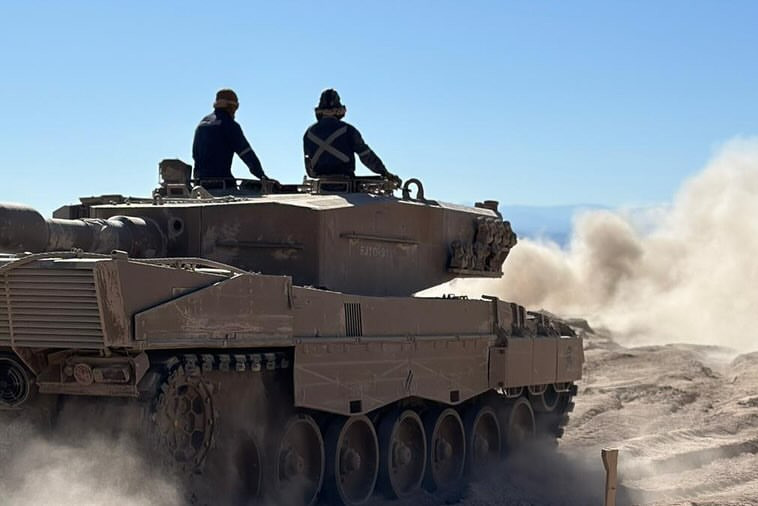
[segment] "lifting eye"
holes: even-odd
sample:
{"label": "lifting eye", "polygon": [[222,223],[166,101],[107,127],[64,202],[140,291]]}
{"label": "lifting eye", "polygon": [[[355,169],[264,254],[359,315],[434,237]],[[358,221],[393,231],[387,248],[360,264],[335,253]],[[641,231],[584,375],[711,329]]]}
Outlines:
{"label": "lifting eye", "polygon": [[[422,184],[420,180],[416,178],[412,178],[405,182],[402,188],[403,200],[414,200],[423,202],[426,201],[424,194],[424,189]],[[411,198],[410,187],[411,185],[415,185],[417,192],[415,199]]]}

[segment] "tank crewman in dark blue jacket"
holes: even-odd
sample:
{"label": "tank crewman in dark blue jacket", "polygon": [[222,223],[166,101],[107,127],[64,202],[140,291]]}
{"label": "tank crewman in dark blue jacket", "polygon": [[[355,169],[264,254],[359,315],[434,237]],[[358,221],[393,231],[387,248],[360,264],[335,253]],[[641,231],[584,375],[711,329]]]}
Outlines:
{"label": "tank crewman in dark blue jacket", "polygon": [[[230,89],[223,89],[217,92],[214,104],[214,112],[203,118],[196,129],[193,142],[194,176],[205,188],[236,188],[236,183],[231,171],[232,161],[235,152],[244,161],[252,174],[262,180],[268,179],[264,172],[260,162],[244,135],[240,126],[234,119],[239,103],[236,93]],[[213,180],[203,184],[203,180]]]}
{"label": "tank crewman in dark blue jacket", "polygon": [[354,126],[342,121],[346,113],[346,108],[341,102],[339,94],[333,89],[327,89],[322,92],[318,106],[315,110],[317,121],[306,130],[303,141],[306,171],[310,177],[337,176],[355,176],[355,153],[360,158],[361,162],[374,172],[399,183],[400,179],[388,171],[381,160],[364,141],[360,133]]}

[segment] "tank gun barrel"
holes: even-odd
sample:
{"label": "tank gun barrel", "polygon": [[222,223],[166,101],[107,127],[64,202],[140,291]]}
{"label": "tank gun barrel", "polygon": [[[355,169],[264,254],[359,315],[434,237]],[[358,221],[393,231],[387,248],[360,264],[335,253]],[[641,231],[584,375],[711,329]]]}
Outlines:
{"label": "tank gun barrel", "polygon": [[164,256],[166,252],[166,238],[158,225],[152,219],[124,216],[117,216],[107,219],[46,219],[35,209],[18,204],[0,203],[0,252],[8,253],[61,251],[75,249],[96,253],[109,253],[115,250],[125,251],[132,257],[146,258]]}

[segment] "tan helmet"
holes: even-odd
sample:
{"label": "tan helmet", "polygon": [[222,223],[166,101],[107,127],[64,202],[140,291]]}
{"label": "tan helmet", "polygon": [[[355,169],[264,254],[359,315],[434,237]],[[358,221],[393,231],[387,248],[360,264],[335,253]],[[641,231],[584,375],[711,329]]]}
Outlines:
{"label": "tan helmet", "polygon": [[216,94],[216,98],[214,104],[213,103],[214,108],[226,109],[231,108],[237,109],[239,105],[238,97],[234,91],[230,89],[220,89]]}

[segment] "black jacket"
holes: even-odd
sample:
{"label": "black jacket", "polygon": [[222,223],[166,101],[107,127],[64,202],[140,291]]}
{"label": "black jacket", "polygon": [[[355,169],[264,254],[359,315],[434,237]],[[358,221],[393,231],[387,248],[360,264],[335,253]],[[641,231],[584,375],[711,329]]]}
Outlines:
{"label": "black jacket", "polygon": [[356,128],[349,124],[333,117],[323,117],[306,130],[303,141],[306,169],[307,173],[312,177],[332,175],[340,175],[355,176],[355,154],[357,153],[362,163],[375,173],[382,175],[387,174],[387,170],[382,162],[364,141],[361,135]]}
{"label": "black jacket", "polygon": [[252,174],[259,178],[264,177],[264,172],[258,158],[245,137],[240,126],[229,113],[222,109],[215,109],[213,113],[203,118],[196,129],[193,143],[194,175],[195,179],[233,179],[231,169],[233,156],[236,152],[247,166]]}

